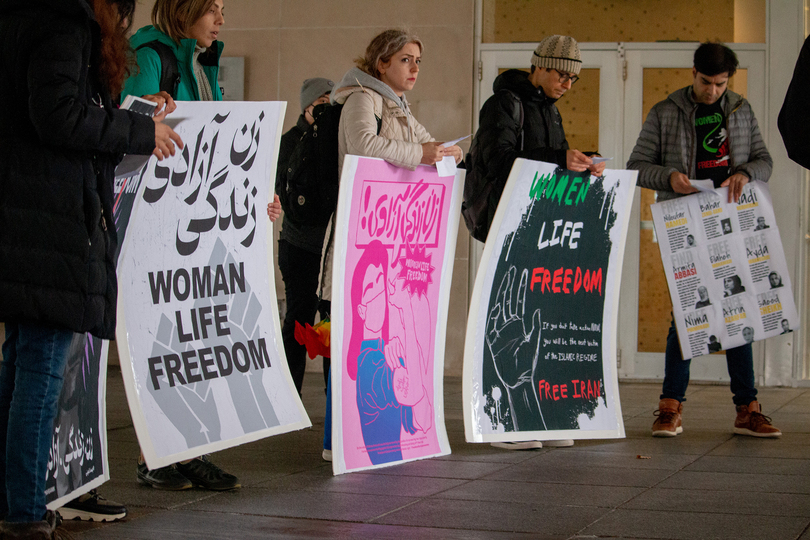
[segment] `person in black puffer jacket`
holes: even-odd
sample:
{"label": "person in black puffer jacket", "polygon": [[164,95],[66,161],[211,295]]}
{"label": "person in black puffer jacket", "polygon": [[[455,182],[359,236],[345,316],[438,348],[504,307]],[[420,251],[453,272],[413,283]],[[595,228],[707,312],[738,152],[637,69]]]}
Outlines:
{"label": "person in black puffer jacket", "polygon": [[552,35],[546,38],[539,44],[531,59],[531,72],[513,69],[499,75],[493,85],[494,94],[484,103],[479,116],[479,126],[467,158],[468,181],[464,193],[465,207],[472,204],[484,185],[489,186],[484,196],[488,196],[486,230],[488,230],[513,164],[517,157],[557,164],[562,168],[580,172],[589,170],[598,177],[604,169],[604,163],[594,165],[590,157],[577,150],[569,149],[560,114],[554,103],[577,81],[582,64],[577,42],[569,36]]}
{"label": "person in black puffer jacket", "polygon": [[0,381],[0,517],[4,518],[0,531],[3,538],[47,538],[54,532],[52,515],[46,515],[44,487],[51,434],[67,352],[74,332],[90,332],[106,340],[114,336],[117,287],[113,254],[117,241],[112,219],[114,169],[123,153],[167,155],[175,153],[173,141],[182,144],[179,138],[162,120],[163,113],[153,119],[114,107],[111,95],[120,91],[127,69],[127,45],[117,7],[106,0],[0,0],[0,78],[0,100],[7,105],[0,109],[0,318],[6,330]]}
{"label": "person in black puffer jacket", "polygon": [[810,104],[807,91],[810,80],[810,36],[807,37],[802,47],[794,69],[794,73],[789,86],[781,109],[778,118],[778,128],[789,156],[794,161],[803,167],[810,169]]}
{"label": "person in black puffer jacket", "polygon": [[[329,302],[320,300],[318,288],[321,263],[321,254],[327,226],[297,220],[285,213],[279,238],[278,263],[284,283],[287,308],[282,327],[282,338],[287,360],[293,380],[300,395],[306,368],[306,347],[297,342],[295,335],[296,323],[302,326],[314,323],[316,313],[320,310],[322,321],[329,312]],[[301,114],[296,124],[281,137],[277,170],[276,192],[286,187],[287,170],[291,156],[304,135],[316,121],[312,115],[315,106],[329,102],[329,95],[335,84],[329,79],[316,77],[304,80],[300,93]],[[324,381],[326,386],[330,362],[329,358],[323,358]]]}
{"label": "person in black puffer jacket", "polygon": [[[582,63],[578,43],[570,36],[552,35],[542,40],[533,54],[529,73],[519,70],[508,70],[497,77],[493,85],[494,95],[486,101],[480,112],[478,130],[473,140],[467,160],[468,177],[465,183],[463,212],[467,225],[475,238],[485,238],[493,220],[496,210],[515,159],[522,158],[555,164],[562,168],[578,172],[589,170],[593,175],[600,176],[605,168],[604,163],[594,164],[591,158],[578,150],[570,149],[565,134],[560,114],[555,104],[579,78]],[[512,450],[539,448],[543,446],[572,446],[573,439],[547,441],[497,442],[491,444],[496,447]],[[502,380],[509,393],[516,396],[525,391],[525,384],[519,380]],[[473,213],[478,219],[473,227],[468,212],[472,209],[481,213]],[[487,197],[483,207],[477,203],[479,197]]]}

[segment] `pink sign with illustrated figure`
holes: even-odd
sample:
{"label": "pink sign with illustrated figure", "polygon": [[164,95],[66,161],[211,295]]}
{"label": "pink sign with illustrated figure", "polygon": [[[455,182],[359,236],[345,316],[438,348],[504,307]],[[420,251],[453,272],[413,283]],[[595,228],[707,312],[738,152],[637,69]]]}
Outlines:
{"label": "pink sign with illustrated figure", "polygon": [[398,168],[380,159],[347,156],[344,163],[335,231],[332,308],[333,471],[337,474],[450,454],[443,416],[443,378],[446,322],[463,182],[463,170],[450,177],[439,177],[435,167],[420,166],[414,171]]}

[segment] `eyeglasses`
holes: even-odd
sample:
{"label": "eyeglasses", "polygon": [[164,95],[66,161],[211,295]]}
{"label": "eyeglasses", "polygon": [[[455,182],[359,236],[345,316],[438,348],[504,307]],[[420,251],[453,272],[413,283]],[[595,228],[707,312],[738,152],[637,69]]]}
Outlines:
{"label": "eyeglasses", "polygon": [[559,81],[562,85],[570,81],[572,85],[578,81],[579,77],[576,75],[571,75],[567,73],[560,72],[559,70],[552,68],[559,76]]}

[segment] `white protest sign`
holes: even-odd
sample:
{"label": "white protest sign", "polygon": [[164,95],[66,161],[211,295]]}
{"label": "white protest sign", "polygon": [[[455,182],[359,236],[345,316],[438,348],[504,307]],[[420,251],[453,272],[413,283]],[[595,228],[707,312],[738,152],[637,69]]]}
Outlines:
{"label": "white protest sign", "polygon": [[467,442],[527,441],[569,439],[618,438],[624,436],[616,367],[619,288],[627,230],[637,175],[636,171],[606,170],[601,178],[562,169],[554,165],[519,158],[515,161],[494,218],[475,281],[467,325],[464,360],[463,391],[465,430]]}
{"label": "white protest sign", "polygon": [[119,266],[118,340],[128,400],[139,441],[148,466],[155,468],[217,450],[311,425],[293,384],[281,344],[277,303],[273,281],[272,233],[265,209],[270,199],[285,103],[179,102],[174,115],[183,119],[176,128],[186,147],[161,163],[151,158],[144,172]]}
{"label": "white protest sign", "polygon": [[797,327],[799,320],[791,289],[790,278],[767,184],[760,182],[751,182],[744,187],[738,203],[728,203],[728,188],[709,190],[651,205],[653,220],[673,305],[673,313],[683,356],[688,359],[789,332]]}

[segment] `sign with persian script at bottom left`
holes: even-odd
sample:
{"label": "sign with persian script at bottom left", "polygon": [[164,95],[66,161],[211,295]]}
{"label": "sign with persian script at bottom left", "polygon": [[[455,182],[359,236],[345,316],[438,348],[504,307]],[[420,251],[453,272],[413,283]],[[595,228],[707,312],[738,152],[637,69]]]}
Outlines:
{"label": "sign with persian script at bottom left", "polygon": [[[110,478],[107,450],[106,393],[107,361],[110,342],[85,333],[76,333],[69,351],[56,415],[47,465],[45,494],[48,509],[55,510],[79,496],[98,487]],[[118,246],[114,256],[116,260],[126,239],[126,233],[136,192],[142,178],[140,169],[130,176],[120,166],[116,171],[114,190],[113,220],[117,235]],[[145,109],[130,109],[149,114],[155,108],[153,104]],[[130,162],[139,161],[134,157]]]}
{"label": "sign with persian script at bottom left", "polygon": [[269,178],[274,178],[285,103],[181,102],[172,116],[183,119],[175,129],[185,142],[184,150],[161,162],[150,158],[140,185],[119,266],[118,342],[128,401],[143,454],[150,469],[195,456],[311,425],[292,381],[283,352],[272,268],[272,237],[265,210],[271,194]]}

